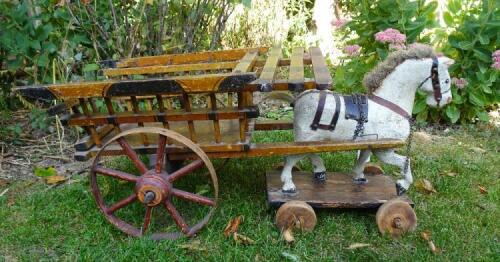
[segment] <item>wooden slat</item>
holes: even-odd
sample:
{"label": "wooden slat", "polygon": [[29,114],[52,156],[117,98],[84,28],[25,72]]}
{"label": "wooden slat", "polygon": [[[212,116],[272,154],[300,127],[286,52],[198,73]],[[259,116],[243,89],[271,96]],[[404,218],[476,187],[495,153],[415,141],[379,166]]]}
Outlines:
{"label": "wooden slat", "polygon": [[130,67],[137,67],[157,65],[170,65],[194,63],[209,62],[219,62],[237,60],[241,59],[247,52],[252,51],[256,51],[260,53],[264,53],[269,49],[266,47],[262,47],[258,48],[249,48],[229,50],[217,51],[211,51],[195,53],[185,54],[176,54],[156,56],[142,57],[126,59],[117,62],[117,68]]}
{"label": "wooden slat", "polygon": [[279,60],[282,55],[281,48],[277,47],[273,47],[270,51],[268,57],[259,77],[260,78],[256,80],[253,82],[259,85],[260,85],[260,90],[263,91],[271,91],[272,89],[272,84],[274,83],[274,79],[278,66]]}
{"label": "wooden slat", "polygon": [[310,47],[309,50],[311,57],[315,81],[318,89],[331,89],[333,81],[329,71],[325,60],[322,54],[320,49],[317,47]]}
{"label": "wooden slat", "polygon": [[137,67],[121,68],[117,68],[107,69],[103,70],[103,74],[107,76],[131,75],[136,74],[148,74],[169,73],[185,71],[210,70],[232,69],[238,64],[237,60],[232,62],[203,63],[191,64],[172,65],[162,66],[151,66]]}
{"label": "wooden slat", "polygon": [[30,86],[14,88],[14,91],[28,98],[41,99],[49,101],[59,99],[96,97],[114,97],[137,96],[144,96],[160,94],[182,94],[183,92],[194,93],[219,92],[233,92],[241,90],[242,86],[256,79],[256,73],[225,73],[223,74],[191,75],[157,79],[135,80],[123,80],[91,82],[60,84],[44,86]]}
{"label": "wooden slat", "polygon": [[259,120],[255,121],[255,130],[286,130],[293,129],[293,120]]}
{"label": "wooden slat", "polygon": [[245,55],[233,69],[232,73],[237,73],[248,72],[252,69],[255,63],[256,59],[258,55],[258,52],[249,52],[245,54]]}
{"label": "wooden slat", "polygon": [[[280,58],[278,64],[278,66],[290,66],[291,64],[291,59],[287,58]],[[304,53],[303,62],[306,65],[310,65],[311,63],[311,59],[309,54],[308,53]],[[254,66],[261,67],[262,67],[265,65],[266,61],[265,59],[257,59]]]}
{"label": "wooden slat", "polygon": [[[217,118],[213,120],[214,128],[215,143],[220,143],[221,141],[221,132],[220,128],[219,119]],[[211,106],[211,108],[214,112],[217,111],[217,102],[215,94],[216,93],[212,93],[208,96],[210,96],[210,99],[209,99]]]}
{"label": "wooden slat", "polygon": [[[315,208],[377,208],[388,201],[398,197],[396,191],[395,183],[388,175],[366,175],[368,183],[362,184],[357,184],[353,183],[353,176],[349,174],[328,172],[326,175],[327,179],[324,183],[315,183],[309,172],[297,171],[293,171],[293,180],[298,190],[296,194],[284,194],[281,189],[283,184],[280,177],[281,171],[268,171],[266,175],[267,193],[269,204],[274,207],[278,207],[283,204],[289,201],[298,200],[303,201]],[[412,201],[407,197],[400,198],[412,205]]]}
{"label": "wooden slat", "polygon": [[290,65],[288,81],[289,85],[289,89],[297,91],[300,91],[304,89],[304,66],[303,62],[304,52],[304,48],[294,48],[292,52],[291,63]]}
{"label": "wooden slat", "polygon": [[[95,143],[91,136],[85,136],[77,142],[74,146],[77,151],[83,151],[88,150],[93,147]],[[114,126],[112,125],[106,125],[96,129],[97,134],[100,138],[101,139],[110,133],[114,130]]]}
{"label": "wooden slat", "polygon": [[[300,142],[277,142],[271,143],[251,144],[248,150],[239,152],[212,152],[208,153],[209,157],[214,158],[239,158],[252,157],[275,156],[281,156],[312,153],[333,152],[343,151],[369,149],[384,149],[400,147],[406,145],[405,140],[389,139],[382,139],[378,140],[350,141],[322,141]],[[172,159],[183,159],[196,157],[188,152],[187,154],[174,155]]]}
{"label": "wooden slat", "polygon": [[[187,93],[183,93],[182,102],[183,100],[182,105],[186,113],[190,113],[192,111],[191,108],[191,102],[188,94]],[[197,138],[193,120],[188,120],[188,125],[190,137],[191,140],[196,143],[197,142]]]}

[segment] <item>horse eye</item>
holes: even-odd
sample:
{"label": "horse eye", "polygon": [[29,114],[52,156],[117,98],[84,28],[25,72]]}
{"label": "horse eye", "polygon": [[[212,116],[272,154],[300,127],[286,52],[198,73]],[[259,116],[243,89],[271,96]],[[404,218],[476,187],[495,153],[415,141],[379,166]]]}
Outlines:
{"label": "horse eye", "polygon": [[451,81],[448,79],[446,79],[445,82],[447,84]]}

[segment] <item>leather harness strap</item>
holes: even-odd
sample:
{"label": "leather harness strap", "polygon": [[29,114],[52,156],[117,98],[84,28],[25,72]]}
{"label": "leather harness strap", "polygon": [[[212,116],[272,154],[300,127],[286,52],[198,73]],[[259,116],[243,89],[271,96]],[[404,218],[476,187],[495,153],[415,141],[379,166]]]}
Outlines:
{"label": "leather harness strap", "polygon": [[332,131],[334,130],[338,121],[340,113],[340,109],[341,105],[340,103],[340,99],[339,95],[334,94],[335,104],[335,111],[329,126],[329,130]]}
{"label": "leather harness strap", "polygon": [[324,107],[326,99],[326,92],[322,90],[319,93],[319,99],[317,109],[312,123],[311,126],[310,126],[312,130],[317,130],[320,126],[320,122]]}
{"label": "leather harness strap", "polygon": [[320,122],[324,109],[325,104],[326,102],[327,92],[322,90],[320,92],[317,110],[316,111],[315,116],[311,125],[311,129],[314,130],[320,129],[325,130],[333,131],[335,128],[339,118],[340,112],[340,99],[338,95],[337,94],[333,94],[335,101],[335,110],[331,121],[329,125],[320,124]]}
{"label": "leather harness strap", "polygon": [[372,94],[368,96],[369,99],[376,103],[385,107],[402,116],[406,119],[411,119],[411,115],[407,113],[404,109],[397,105],[385,99],[380,97],[373,94]]}

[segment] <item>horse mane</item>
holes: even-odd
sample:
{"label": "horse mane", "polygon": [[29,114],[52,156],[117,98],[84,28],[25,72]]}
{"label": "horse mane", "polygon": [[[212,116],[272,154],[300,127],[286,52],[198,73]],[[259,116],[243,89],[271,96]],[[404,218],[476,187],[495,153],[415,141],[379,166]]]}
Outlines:
{"label": "horse mane", "polygon": [[427,58],[431,58],[436,55],[432,47],[422,44],[416,44],[415,46],[406,50],[399,50],[392,53],[381,63],[378,64],[373,70],[366,74],[363,80],[363,84],[368,91],[368,93],[372,93],[378,89],[382,84],[383,80],[391,73],[395,70],[395,68],[404,62],[409,59],[415,59],[415,60]]}

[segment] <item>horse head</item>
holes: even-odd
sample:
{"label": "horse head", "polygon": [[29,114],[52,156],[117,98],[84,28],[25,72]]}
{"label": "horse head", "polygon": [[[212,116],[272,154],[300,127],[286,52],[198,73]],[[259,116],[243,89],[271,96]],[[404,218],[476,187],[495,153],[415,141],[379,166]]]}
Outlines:
{"label": "horse head", "polygon": [[448,69],[454,62],[453,60],[447,57],[441,56],[443,57],[433,57],[428,60],[431,60],[431,64],[428,77],[423,80],[419,86],[420,90],[424,91],[427,95],[426,102],[429,106],[434,107],[442,107],[444,106],[452,101],[451,82],[449,73]]}

